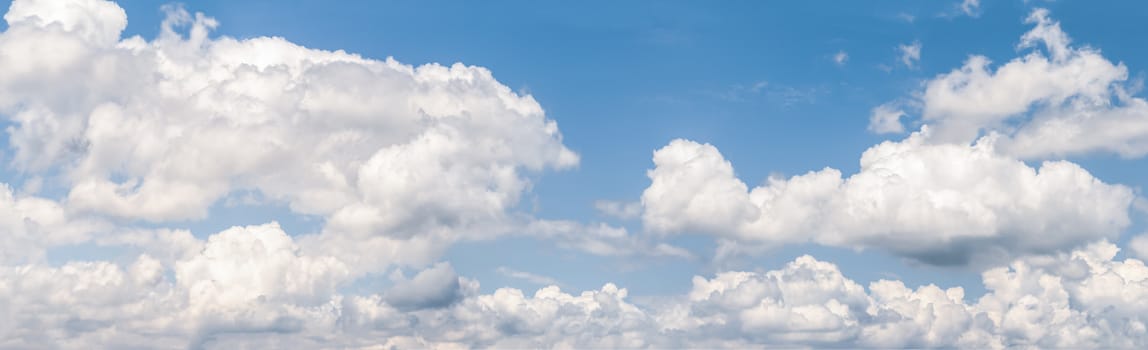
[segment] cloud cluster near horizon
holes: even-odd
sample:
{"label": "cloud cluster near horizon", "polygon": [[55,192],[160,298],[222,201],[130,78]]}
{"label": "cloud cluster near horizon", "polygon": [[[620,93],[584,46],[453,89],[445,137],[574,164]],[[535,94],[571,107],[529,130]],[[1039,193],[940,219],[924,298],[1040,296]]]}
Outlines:
{"label": "cloud cluster near horizon", "polygon": [[[903,134],[906,121],[921,126],[903,139],[883,142],[862,152],[856,175],[828,167],[749,188],[714,145],[679,139],[654,152],[649,187],[634,202],[598,202],[601,212],[620,219],[641,218],[642,233],[604,223],[538,219],[518,206],[540,173],[571,170],[581,162],[538,102],[503,85],[485,68],[460,64],[416,66],[343,52],[310,49],[276,37],[240,39],[210,35],[219,23],[205,15],[170,6],[157,38],[121,37],[128,17],[118,5],[102,0],[16,0],[4,16],[9,28],[0,35],[0,109],[8,124],[10,165],[19,177],[0,191],[0,348],[181,347],[193,348],[744,347],[753,345],[891,347],[1148,347],[1148,267],[1134,257],[1118,261],[1115,241],[1128,227],[1136,191],[1125,185],[1105,183],[1061,155],[1105,152],[1136,158],[1148,152],[1147,102],[1128,93],[1126,68],[1090,48],[1074,46],[1046,10],[1034,10],[1019,48],[1034,50],[995,69],[976,55],[960,68],[927,82],[915,101],[889,104],[870,130]],[[861,285],[843,274],[834,264],[807,255],[768,272],[723,271],[693,278],[689,293],[637,301],[619,281],[595,290],[570,293],[552,284],[532,293],[509,287],[481,294],[479,281],[460,275],[442,255],[453,243],[523,235],[594,255],[696,259],[698,255],[663,239],[680,233],[716,237],[720,256],[798,243],[878,250],[929,264],[982,266],[986,295],[967,301],[962,288],[911,287],[892,279]],[[166,224],[206,218],[214,205],[236,193],[259,193],[259,198],[324,221],[319,232],[287,232],[277,223],[253,223],[213,233],[161,228]],[[117,252],[121,259],[49,261],[51,250],[78,244]],[[379,274],[390,278],[386,289],[355,293],[343,287]],[[506,267],[499,272],[545,285],[555,279]],[[1143,236],[1134,239],[1130,251],[1145,257]],[[1000,100],[1000,91],[1025,91],[1027,95]],[[920,62],[920,43],[916,44],[907,66]]]}

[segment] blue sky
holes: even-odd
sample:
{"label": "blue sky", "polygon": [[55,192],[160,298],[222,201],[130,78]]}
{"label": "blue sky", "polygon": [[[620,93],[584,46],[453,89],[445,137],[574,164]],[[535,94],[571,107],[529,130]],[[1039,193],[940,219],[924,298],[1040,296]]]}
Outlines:
{"label": "blue sky", "polygon": [[[0,328],[0,347],[76,347],[92,336],[109,346],[230,347],[245,346],[554,347],[737,347],[753,345],[1135,347],[1148,343],[1140,314],[1121,332],[1082,321],[1017,326],[1005,316],[1032,296],[1053,300],[1056,291],[1034,291],[1028,270],[1065,279],[1066,301],[1049,304],[1086,321],[1115,316],[1104,307],[1144,308],[1134,293],[1125,302],[1091,297],[1089,278],[1140,267],[1148,252],[1143,200],[1148,109],[1140,106],[1148,52],[1134,34],[1148,29],[1148,5],[1132,2],[1022,1],[558,2],[203,1],[173,6],[164,1],[75,1],[65,8],[21,0],[0,2],[10,13],[1,29],[0,112],[6,125],[4,161],[13,220],[0,220],[13,252],[1,254],[6,270],[64,274],[104,265],[126,276],[114,282],[83,274],[125,295],[168,295],[167,299],[142,299],[200,326],[175,327],[143,313],[112,319],[99,311],[61,311],[50,320],[6,316],[20,327]],[[698,292],[738,274],[768,280],[824,272],[798,257],[809,254],[848,280],[812,306],[847,304],[851,312],[832,326],[767,326],[719,297],[754,290],[743,280],[712,294]],[[586,323],[599,343],[524,321],[483,333],[464,326],[487,322],[467,315],[519,320],[516,311],[493,311],[509,289],[525,294],[522,306],[544,299],[534,292],[552,283],[575,299],[583,290],[617,296],[603,284],[627,288],[622,297],[646,323],[633,330],[607,316]],[[873,308],[895,310],[906,320],[918,320],[882,296],[881,280],[900,281],[928,301],[929,285],[963,290],[955,302],[973,321],[896,340],[873,335],[890,328]],[[70,307],[26,298],[38,290],[21,281],[31,273],[3,272],[20,288],[0,301]],[[790,319],[821,320],[784,295],[746,299],[783,305]],[[59,338],[18,336],[20,328],[56,322],[73,333]],[[1096,338],[1044,339],[1030,329],[1099,330]],[[390,312],[443,324],[383,327]],[[882,107],[902,113],[893,132],[880,131],[876,115]],[[1148,280],[1129,272],[1116,289],[1148,290]],[[147,286],[119,286],[152,266],[159,275]],[[964,75],[976,57],[988,58],[987,75]],[[630,215],[611,215],[597,207],[607,203],[634,208]],[[964,124],[974,123],[973,138],[945,139]],[[800,187],[818,175],[834,179],[835,185]],[[566,322],[562,315],[540,316],[543,324]],[[1086,261],[1093,276],[1068,271]],[[726,256],[721,245],[747,250]],[[1123,249],[1113,257],[1104,255],[1111,244]],[[255,46],[261,42],[291,43],[297,46]],[[539,229],[560,221],[566,229]]]}

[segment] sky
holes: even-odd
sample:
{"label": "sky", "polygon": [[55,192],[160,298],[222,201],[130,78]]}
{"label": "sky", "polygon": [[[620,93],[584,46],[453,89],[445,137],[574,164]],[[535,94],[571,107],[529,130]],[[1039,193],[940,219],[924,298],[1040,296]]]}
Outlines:
{"label": "sky", "polygon": [[201,1],[0,0],[6,12],[0,27],[0,183],[0,348],[349,349],[434,348],[1007,348],[1148,348],[1148,202],[1142,192],[1148,147],[1148,102],[1143,91],[1148,51],[1131,33],[1148,31],[1148,5],[1134,2],[1022,1],[559,2]]}

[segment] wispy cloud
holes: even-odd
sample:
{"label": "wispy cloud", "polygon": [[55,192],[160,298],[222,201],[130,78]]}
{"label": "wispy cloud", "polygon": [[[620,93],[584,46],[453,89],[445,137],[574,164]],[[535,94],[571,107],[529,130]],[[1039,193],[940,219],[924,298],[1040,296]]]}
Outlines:
{"label": "wispy cloud", "polygon": [[917,17],[913,15],[905,12],[901,12],[896,15],[896,18],[906,22],[909,23],[914,23]]}
{"label": "wispy cloud", "polygon": [[554,278],[533,273],[516,270],[504,266],[500,266],[495,270],[500,274],[507,277],[523,280],[540,285],[560,285],[561,283]]}
{"label": "wispy cloud", "polygon": [[600,200],[593,203],[596,210],[605,215],[621,219],[631,219],[641,215],[641,205],[637,202],[623,202],[604,200]]}
{"label": "wispy cloud", "polygon": [[900,54],[899,59],[902,64],[909,68],[916,68],[921,56],[921,50],[922,44],[918,41],[911,42],[913,43],[899,45],[897,48]]}
{"label": "wispy cloud", "polygon": [[980,0],[963,0],[959,5],[960,12],[968,16],[973,17],[979,17],[981,12],[980,5]]}
{"label": "wispy cloud", "polygon": [[847,62],[849,58],[849,57],[848,53],[842,50],[833,55],[833,60],[836,65],[840,66],[844,66]]}

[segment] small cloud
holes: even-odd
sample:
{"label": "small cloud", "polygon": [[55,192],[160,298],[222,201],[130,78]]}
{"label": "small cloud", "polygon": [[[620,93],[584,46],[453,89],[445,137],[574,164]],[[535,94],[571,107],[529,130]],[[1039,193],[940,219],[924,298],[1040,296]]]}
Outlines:
{"label": "small cloud", "polygon": [[946,10],[937,16],[941,18],[951,19],[963,16],[967,16],[975,19],[981,15],[981,0],[962,0],[953,4]]}
{"label": "small cloud", "polygon": [[768,86],[768,82],[766,81],[759,81],[755,83],[754,83],[751,88],[751,92],[756,93],[760,92],[763,89]]}
{"label": "small cloud", "polygon": [[412,278],[407,278],[397,271],[391,278],[396,284],[384,294],[384,300],[389,304],[403,310],[415,310],[431,308],[441,308],[452,304],[463,297],[460,279],[451,265],[446,262],[442,262],[418,273]]}
{"label": "small cloud", "polygon": [[599,200],[594,203],[594,208],[604,215],[621,219],[631,219],[640,215],[642,209],[640,203],[636,202],[627,202],[629,203],[604,200]]}
{"label": "small cloud", "polygon": [[980,7],[980,0],[963,0],[959,6],[960,11],[964,14],[971,17],[979,17],[981,12]]}
{"label": "small cloud", "polygon": [[897,14],[896,18],[900,20],[904,21],[908,23],[914,23],[916,18],[917,17],[913,15],[908,13],[902,12]]}
{"label": "small cloud", "polygon": [[833,55],[833,60],[837,66],[844,66],[848,60],[849,59],[849,55],[844,51],[840,51]]}
{"label": "small cloud", "polygon": [[900,120],[906,113],[901,109],[889,103],[886,103],[874,108],[871,112],[868,130],[872,132],[880,134],[891,133],[903,133],[905,130]]}
{"label": "small cloud", "polygon": [[905,44],[899,45],[897,49],[900,53],[900,62],[909,68],[916,68],[920,60],[921,50],[921,44],[919,41],[915,41],[910,44]]}
{"label": "small cloud", "polygon": [[552,285],[561,285],[556,279],[547,276],[511,269],[504,266],[500,266],[495,271],[504,276],[516,279],[524,280],[534,284],[547,286]]}

